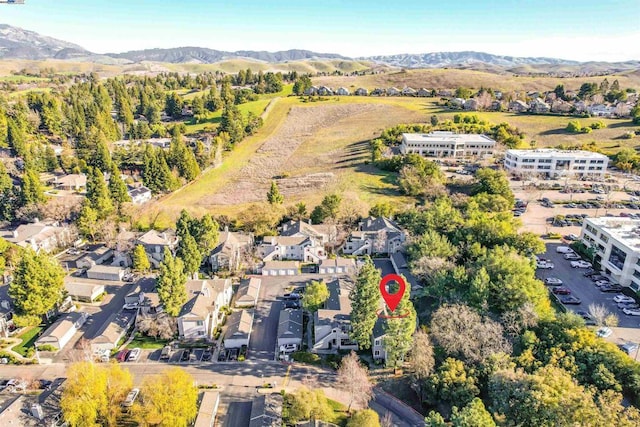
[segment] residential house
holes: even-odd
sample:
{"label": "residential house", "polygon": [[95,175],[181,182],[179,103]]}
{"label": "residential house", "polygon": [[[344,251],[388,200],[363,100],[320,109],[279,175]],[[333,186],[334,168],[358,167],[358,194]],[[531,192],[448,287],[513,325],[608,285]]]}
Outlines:
{"label": "residential house", "polygon": [[84,268],[88,269],[96,265],[100,265],[104,263],[113,256],[113,250],[105,246],[100,246],[83,256],[75,262],[77,268]]}
{"label": "residential house", "polygon": [[244,346],[248,347],[252,330],[254,314],[253,310],[240,310],[232,313],[228,318],[226,324],[226,330],[224,340],[224,344],[225,348],[240,348]]}
{"label": "residential house", "polygon": [[136,312],[130,311],[121,311],[123,312],[113,313],[102,326],[95,337],[91,341],[91,349],[94,354],[100,352],[114,350],[129,330],[133,325],[136,317]]}
{"label": "residential house", "polygon": [[401,95],[401,91],[398,89],[394,87],[392,87],[388,89],[387,90],[386,92],[387,96],[399,96]]}
{"label": "residential house", "polygon": [[493,100],[495,101],[492,101],[490,108],[491,111],[502,111],[503,107],[503,106],[502,102],[498,100]]}
{"label": "residential house", "polygon": [[72,312],[57,321],[48,328],[35,342],[36,347],[48,346],[52,347],[57,351],[62,350],[73,337],[78,330],[83,326],[87,319],[88,315],[86,312]]}
{"label": "residential house", "polygon": [[368,96],[368,90],[364,88],[361,87],[357,89],[356,90],[354,93],[355,95],[360,96]]}
{"label": "residential house", "polygon": [[279,234],[280,236],[291,237],[302,237],[304,236],[313,238],[320,241],[323,245],[335,240],[337,233],[337,228],[335,225],[327,224],[316,224],[312,225],[310,221],[308,222],[297,220],[298,221],[290,220],[278,228]]}
{"label": "residential house", "polygon": [[587,107],[588,107],[586,102],[582,100],[581,100],[579,101],[578,101],[573,104],[574,108],[574,111],[577,113],[582,113],[586,111],[587,111]]}
{"label": "residential house", "polygon": [[154,267],[158,267],[159,263],[162,261],[163,257],[164,248],[168,248],[173,253],[177,246],[179,240],[174,231],[170,229],[161,232],[154,230],[150,230],[142,235],[136,240],[136,244],[142,244],[150,260]]}
{"label": "residential house", "polygon": [[463,108],[466,101],[465,99],[461,98],[452,98],[449,100],[449,104],[451,107],[458,108]]}
{"label": "residential house", "polygon": [[110,281],[121,281],[125,273],[125,269],[121,268],[120,266],[102,265],[94,265],[86,271],[87,277],[90,279]]}
{"label": "residential house", "polygon": [[478,101],[472,97],[464,102],[463,108],[466,110],[473,111],[477,111],[478,109]]}
{"label": "residential house", "polygon": [[402,92],[401,92],[403,96],[416,96],[417,92],[416,90],[408,86],[403,88]]}
{"label": "residential house", "polygon": [[442,89],[437,91],[437,96],[444,97],[450,97],[454,95],[454,90]]}
{"label": "residential house", "polygon": [[337,95],[343,96],[347,96],[350,95],[350,91],[346,88],[345,87],[341,87],[337,89],[335,93]]}
{"label": "residential house", "polygon": [[318,87],[314,86],[312,86],[308,88],[302,93],[306,96],[314,96],[318,94]]}
{"label": "residential house", "polygon": [[184,117],[190,117],[194,116],[194,113],[191,106],[186,105],[182,107],[181,114]]}
{"label": "residential house", "polygon": [[193,427],[214,427],[217,413],[220,401],[220,392],[211,390],[207,390],[202,393],[202,399],[201,397],[197,416]]}
{"label": "residential house", "polygon": [[387,93],[386,89],[382,88],[376,88],[371,92],[371,96],[383,96],[387,95]]}
{"label": "residential house", "polygon": [[13,321],[14,314],[12,305],[11,300],[8,296],[8,285],[0,286],[0,336],[5,338],[9,337],[11,333],[17,329]]}
{"label": "residential house", "polygon": [[182,308],[178,316],[178,325],[179,335],[181,339],[212,339],[215,330],[222,322],[224,318],[224,313],[221,309],[230,305],[232,294],[231,279],[213,279],[211,280],[190,280],[186,282],[187,294],[187,301]]}
{"label": "residential house", "polygon": [[594,104],[587,107],[587,111],[591,116],[598,117],[612,117],[615,113],[615,108],[609,105],[601,104]]}
{"label": "residential house", "polygon": [[421,88],[417,91],[416,95],[419,97],[429,97],[433,94],[432,93],[431,91],[426,89],[427,88]]}
{"label": "residential house", "polygon": [[258,298],[262,280],[257,277],[252,277],[247,281],[243,281],[239,287],[236,296],[234,303],[235,307],[242,308],[255,307],[257,303]]}
{"label": "residential house", "polygon": [[408,263],[402,251],[398,251],[390,255],[390,260],[394,268],[395,274],[401,275],[405,277],[407,283],[412,291],[416,291],[422,289],[422,287],[419,283],[419,281],[411,272],[409,268]]}
{"label": "residential house", "polygon": [[615,114],[617,117],[622,118],[630,117],[632,109],[633,109],[633,104],[626,102],[618,102],[615,106]]}
{"label": "residential house", "polygon": [[358,231],[352,232],[343,246],[342,251],[346,254],[352,255],[391,254],[397,252],[405,241],[406,236],[399,226],[389,219],[384,217],[369,217],[359,223]]}
{"label": "residential house", "polygon": [[219,234],[218,245],[214,248],[209,256],[209,261],[213,271],[225,270],[234,271],[239,270],[243,254],[251,250],[254,241],[252,236],[254,235],[236,232],[231,232],[227,229]]}
{"label": "residential house", "polygon": [[323,275],[344,274],[350,275],[351,274],[355,274],[356,266],[354,259],[348,258],[337,257],[337,258],[321,260],[319,266],[318,273]]}
{"label": "residential house", "polygon": [[520,100],[516,100],[511,102],[508,104],[508,110],[512,112],[521,113],[527,112],[530,108],[529,105],[524,102]]}
{"label": "residential house", "polygon": [[46,252],[51,252],[58,248],[62,248],[68,246],[71,242],[73,237],[70,228],[65,225],[61,226],[56,222],[38,222],[27,224],[23,224],[12,230],[0,230],[0,236],[8,241],[24,248],[30,248],[37,252],[43,251]]}
{"label": "residential house", "polygon": [[372,343],[371,348],[374,361],[380,361],[384,362],[386,359],[386,352],[384,342],[386,335],[386,319],[378,317],[374,326],[372,337]]}
{"label": "residential house", "polygon": [[65,282],[64,286],[67,293],[73,300],[82,302],[91,303],[100,297],[105,291],[104,285],[90,282],[83,282],[75,281],[78,279],[73,277],[67,277],[73,281]]}
{"label": "residential house", "polygon": [[82,191],[86,190],[87,179],[85,174],[70,174],[64,176],[55,178],[53,184],[57,189],[71,191]]}
{"label": "residential house", "polygon": [[303,329],[302,331],[303,321],[302,310],[288,309],[280,311],[277,333],[277,344],[278,348],[285,345],[290,344],[296,345],[299,349],[302,343]]}
{"label": "residential house", "polygon": [[128,193],[130,197],[133,204],[143,204],[148,201],[152,199],[152,193],[150,189],[144,186],[139,186],[137,187],[128,187]]}
{"label": "residential house", "polygon": [[574,110],[574,106],[570,103],[562,100],[560,99],[556,99],[551,105],[551,112],[558,113],[566,114],[570,113]]}
{"label": "residential house", "polygon": [[282,418],[283,397],[279,394],[272,393],[260,395],[253,399],[251,412],[250,416],[249,427],[283,427]]}
{"label": "residential house", "polygon": [[267,261],[261,269],[261,274],[264,276],[289,276],[298,275],[300,272],[300,267],[298,261]]}
{"label": "residential house", "polygon": [[318,89],[317,94],[320,96],[329,96],[334,95],[334,92],[332,88],[325,86],[320,86]]}
{"label": "residential house", "polygon": [[329,297],[324,304],[324,308],[317,310],[314,314],[314,336],[313,351],[320,353],[336,353],[340,350],[358,350],[358,344],[350,339],[351,325],[351,302],[349,298],[349,293],[350,289],[346,287],[346,281],[334,280],[327,284],[329,291]]}
{"label": "residential house", "polygon": [[300,267],[298,261],[267,261],[261,269],[261,274],[264,276],[289,276],[298,275],[300,272]]}
{"label": "residential house", "polygon": [[494,91],[494,95],[496,99],[501,100],[503,96],[503,93],[500,91]]}
{"label": "residential house", "polygon": [[286,236],[266,236],[258,248],[258,252],[263,261],[282,260],[293,260],[316,263],[326,258],[326,253],[324,247],[320,241],[313,237],[301,236],[288,237]]}
{"label": "residential house", "polygon": [[551,109],[550,105],[545,102],[540,98],[538,97],[530,103],[530,111],[533,113],[542,114],[549,113]]}
{"label": "residential house", "polygon": [[140,307],[140,314],[143,315],[154,316],[165,311],[164,310],[160,301],[159,296],[154,286],[152,289],[147,288],[143,291],[141,284],[143,282],[138,282],[135,288],[125,296],[124,304],[138,304]]}

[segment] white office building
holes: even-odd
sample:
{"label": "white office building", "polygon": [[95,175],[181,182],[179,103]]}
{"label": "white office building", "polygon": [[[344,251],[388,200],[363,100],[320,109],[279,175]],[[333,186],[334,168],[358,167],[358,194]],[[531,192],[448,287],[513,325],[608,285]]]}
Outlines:
{"label": "white office building", "polygon": [[616,217],[601,217],[597,218],[586,218],[583,224],[581,235],[582,242],[594,250],[594,261],[601,266],[602,272],[614,282],[624,286],[630,286],[635,292],[640,291],[640,220]]}
{"label": "white office building", "polygon": [[530,174],[552,177],[558,177],[579,178],[583,177],[594,178],[602,178],[606,171],[609,159],[603,154],[588,151],[574,150],[540,149],[522,150],[512,149],[506,151],[504,166],[506,170],[516,175]]}
{"label": "white office building", "polygon": [[435,131],[428,134],[422,134],[404,133],[402,136],[402,142],[400,148],[402,154],[415,153],[425,156],[434,157],[450,157],[457,158],[478,156],[479,157],[489,156],[493,154],[496,141],[483,134],[457,134],[453,132],[445,131]]}

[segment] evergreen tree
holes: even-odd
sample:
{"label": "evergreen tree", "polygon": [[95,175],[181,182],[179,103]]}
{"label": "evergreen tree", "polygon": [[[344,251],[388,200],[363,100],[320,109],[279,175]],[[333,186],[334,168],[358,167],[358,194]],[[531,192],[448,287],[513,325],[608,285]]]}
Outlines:
{"label": "evergreen tree", "polygon": [[196,233],[194,235],[198,243],[202,254],[208,254],[217,246],[219,237],[219,225],[208,212],[198,221]]}
{"label": "evergreen tree", "polygon": [[142,245],[138,244],[134,249],[133,256],[133,267],[135,271],[141,272],[145,272],[149,270],[151,266],[148,257],[144,248]]}
{"label": "evergreen tree", "polygon": [[267,198],[268,202],[272,205],[278,205],[283,203],[284,201],[284,196],[280,193],[277,185],[275,181],[272,181],[270,190],[267,194]]}
{"label": "evergreen tree", "polygon": [[91,203],[87,200],[85,200],[76,222],[79,232],[84,236],[93,240],[98,233],[98,213],[91,207]]}
{"label": "evergreen tree", "polygon": [[32,168],[28,167],[25,171],[22,179],[21,198],[22,205],[25,206],[34,203],[39,203],[44,201],[45,197],[42,185],[40,181],[38,173]]}
{"label": "evergreen tree", "polygon": [[54,308],[62,299],[64,291],[64,271],[57,260],[44,253],[38,254],[28,248],[24,253],[13,274],[14,278],[10,284],[8,292],[14,303],[17,315],[16,322],[23,325],[36,325],[40,323],[41,317]]}
{"label": "evergreen tree", "polygon": [[361,349],[368,349],[371,345],[371,338],[377,317],[377,311],[380,305],[380,299],[379,284],[381,280],[381,274],[376,268],[371,259],[367,258],[357,277],[356,283],[349,296],[352,303],[351,324],[352,324],[351,339],[357,342]]}
{"label": "evergreen tree", "polygon": [[115,163],[112,163],[110,178],[108,187],[111,198],[116,205],[120,208],[121,204],[125,202],[130,202],[131,198],[128,193],[126,184],[122,179],[118,168]]}
{"label": "evergreen tree", "polygon": [[160,270],[157,281],[157,289],[160,300],[164,307],[166,313],[173,317],[176,317],[187,300],[186,286],[187,277],[184,272],[184,264],[179,257],[174,258],[169,249],[165,247],[163,260],[160,265]]}
{"label": "evergreen tree", "polygon": [[97,168],[90,168],[87,177],[87,189],[86,196],[92,207],[98,214],[99,219],[103,219],[107,217],[112,213],[114,208],[109,191],[102,172]]}
{"label": "evergreen tree", "polygon": [[176,233],[179,238],[183,239],[189,234],[191,234],[192,230],[192,223],[197,220],[192,218],[190,214],[186,209],[182,209],[180,215],[180,216],[176,222]]}
{"label": "evergreen tree", "polygon": [[181,238],[178,245],[178,255],[183,262],[184,266],[184,270],[186,274],[193,277],[197,273],[202,262],[202,255],[194,238],[190,233],[187,233],[185,237]]}
{"label": "evergreen tree", "polygon": [[386,353],[386,362],[387,366],[396,367],[401,365],[411,348],[413,342],[412,337],[416,328],[416,320],[417,316],[413,305],[409,299],[410,293],[410,285],[408,285],[398,306],[393,314],[400,317],[387,319],[385,330],[386,334],[384,342]]}
{"label": "evergreen tree", "polygon": [[191,181],[197,177],[200,173],[200,169],[193,153],[186,145],[178,127],[175,127],[173,131],[173,135],[169,153],[169,166],[174,168],[178,171],[179,175],[186,179],[187,181]]}

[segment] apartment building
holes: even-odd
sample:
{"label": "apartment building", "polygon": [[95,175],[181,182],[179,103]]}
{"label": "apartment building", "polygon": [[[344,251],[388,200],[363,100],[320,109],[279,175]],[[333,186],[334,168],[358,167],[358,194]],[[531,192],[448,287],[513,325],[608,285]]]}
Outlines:
{"label": "apartment building", "polygon": [[578,150],[538,149],[526,150],[512,149],[506,151],[504,166],[507,171],[516,175],[539,175],[543,177],[594,178],[603,178],[606,171],[609,160],[607,156],[594,152]]}
{"label": "apartment building", "polygon": [[434,157],[445,157],[454,158],[491,156],[493,154],[496,141],[483,134],[458,134],[448,131],[436,131],[426,134],[403,133],[402,137],[402,142],[400,148],[402,154],[416,153],[423,156]]}

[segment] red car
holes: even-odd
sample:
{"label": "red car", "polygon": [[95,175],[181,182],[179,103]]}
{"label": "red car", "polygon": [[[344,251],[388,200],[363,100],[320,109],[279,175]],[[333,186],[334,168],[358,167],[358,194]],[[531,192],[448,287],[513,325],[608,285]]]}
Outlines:
{"label": "red car", "polygon": [[122,350],[117,354],[116,359],[119,362],[125,362],[127,359],[129,352],[129,350]]}
{"label": "red car", "polygon": [[552,288],[552,292],[555,294],[560,295],[567,295],[571,294],[571,290],[565,287],[557,287],[553,289]]}

